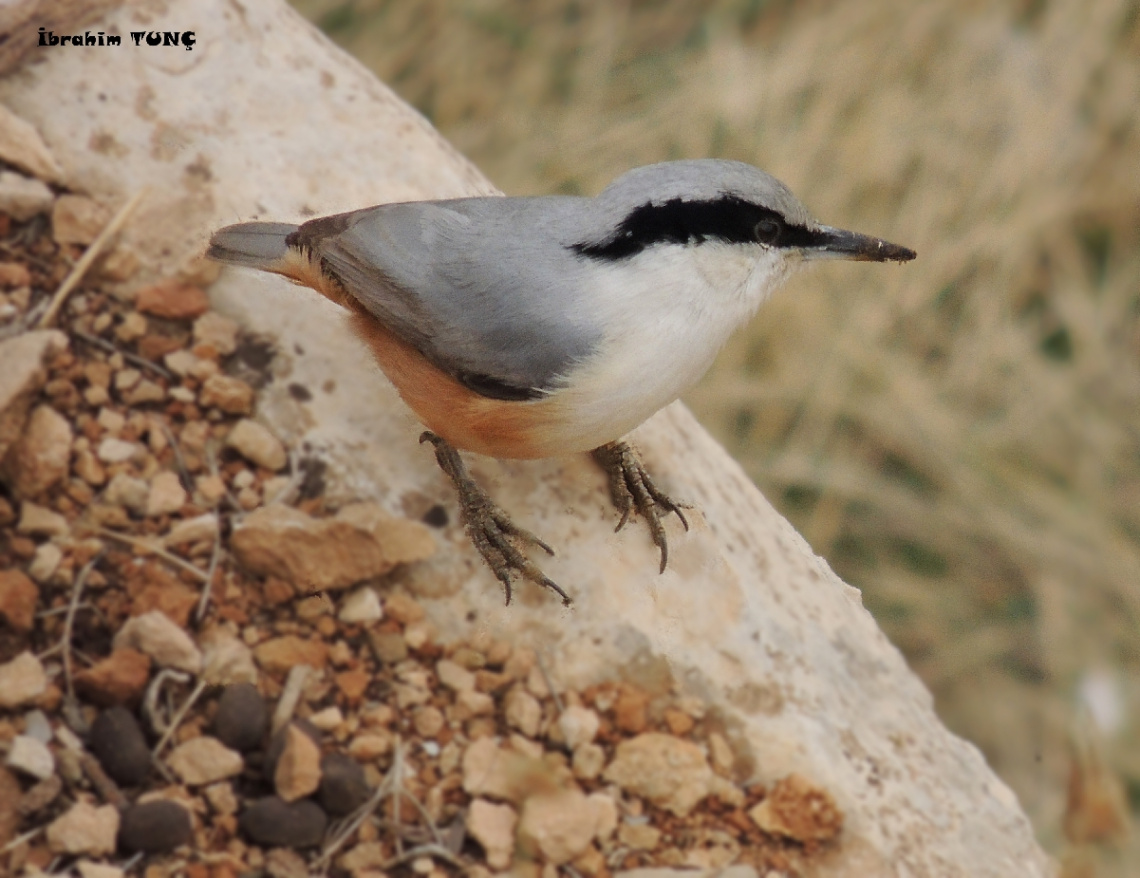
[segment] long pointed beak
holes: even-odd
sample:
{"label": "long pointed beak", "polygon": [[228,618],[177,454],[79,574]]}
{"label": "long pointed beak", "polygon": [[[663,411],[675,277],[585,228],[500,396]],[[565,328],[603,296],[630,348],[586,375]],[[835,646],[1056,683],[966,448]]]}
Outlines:
{"label": "long pointed beak", "polygon": [[894,261],[903,262],[912,260],[917,256],[913,250],[881,239],[827,226],[820,226],[813,243],[802,251],[805,259],[839,258],[860,261]]}

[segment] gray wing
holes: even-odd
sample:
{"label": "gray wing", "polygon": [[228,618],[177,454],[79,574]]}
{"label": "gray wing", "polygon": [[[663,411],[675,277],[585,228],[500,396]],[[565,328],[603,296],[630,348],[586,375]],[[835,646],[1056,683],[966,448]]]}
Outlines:
{"label": "gray wing", "polygon": [[601,336],[581,303],[583,262],[562,245],[580,215],[582,199],[563,197],[537,198],[483,198],[385,205],[305,223],[290,240],[311,251],[371,314],[423,353],[428,359],[480,394],[503,399],[532,399],[558,387],[560,378],[591,351]]}

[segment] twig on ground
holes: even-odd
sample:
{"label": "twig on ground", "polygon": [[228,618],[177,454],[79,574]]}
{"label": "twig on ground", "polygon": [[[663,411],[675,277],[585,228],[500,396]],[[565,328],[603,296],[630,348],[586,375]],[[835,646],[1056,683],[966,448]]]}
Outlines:
{"label": "twig on ground", "polygon": [[535,651],[537,665],[554,702],[559,714],[563,713],[565,709],[564,703],[555,688],[551,677],[545,664],[541,650]]}
{"label": "twig on ground", "polygon": [[195,613],[195,621],[200,625],[204,619],[209,602],[216,573],[221,556],[221,522],[219,516],[218,527],[214,537],[214,542],[211,557],[202,591]]}
{"label": "twig on ground", "polygon": [[119,210],[87,248],[53,296],[47,309],[40,318],[37,324],[39,328],[47,328],[53,325],[58,314],[70,293],[78,284],[112,238],[120,229],[147,193],[149,188],[143,187],[125,204]]}
{"label": "twig on ground", "polygon": [[73,585],[72,592],[65,617],[60,644],[65,682],[64,715],[69,725],[78,733],[86,733],[87,724],[79,708],[75,693],[72,669],[72,641],[75,617],[86,582],[95,566],[103,556],[104,552],[100,551],[82,568]]}
{"label": "twig on ground", "polygon": [[82,341],[111,353],[117,353],[126,361],[173,381],[175,377],[171,372],[154,362],[142,356],[123,350],[110,341],[75,328],[69,328],[69,333]]}
{"label": "twig on ground", "polygon": [[95,527],[95,532],[99,534],[143,550],[187,571],[193,575],[201,581],[207,581],[208,574],[196,566],[156,545],[149,541],[102,527]]}
{"label": "twig on ground", "polygon": [[79,754],[80,765],[94,788],[107,803],[121,809],[127,805],[128,801],[117,785],[106,773],[94,756],[85,751]]}
{"label": "twig on ground", "polygon": [[199,679],[198,683],[171,718],[167,727],[152,750],[152,758],[157,761],[163,749],[175,732],[189,711],[203,694],[209,684],[203,679]]}
{"label": "twig on ground", "polygon": [[308,665],[300,664],[291,668],[281,692],[272,718],[270,731],[271,735],[275,735],[290,722],[302,695],[304,687],[313,668]]}

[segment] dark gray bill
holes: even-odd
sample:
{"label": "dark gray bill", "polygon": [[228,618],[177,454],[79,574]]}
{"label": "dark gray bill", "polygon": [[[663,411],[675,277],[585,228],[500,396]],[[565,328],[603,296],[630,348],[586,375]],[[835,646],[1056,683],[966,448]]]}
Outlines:
{"label": "dark gray bill", "polygon": [[821,225],[814,236],[813,244],[803,249],[804,258],[809,259],[838,258],[860,261],[897,261],[901,262],[913,260],[917,254],[913,250],[887,241],[853,232]]}

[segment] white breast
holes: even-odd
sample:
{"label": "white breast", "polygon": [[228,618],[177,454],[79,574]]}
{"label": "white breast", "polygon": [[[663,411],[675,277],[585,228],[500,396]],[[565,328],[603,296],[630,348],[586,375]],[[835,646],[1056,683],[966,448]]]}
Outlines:
{"label": "white breast", "polygon": [[749,318],[789,271],[782,253],[754,245],[733,245],[708,242],[697,246],[654,247],[624,264],[600,265],[589,299],[597,308],[590,321],[604,327],[604,340],[596,352],[569,375],[569,386],[556,394],[562,424],[555,431],[565,445],[560,453],[582,452],[620,438],[684,392],[702,377],[731,333]]}

